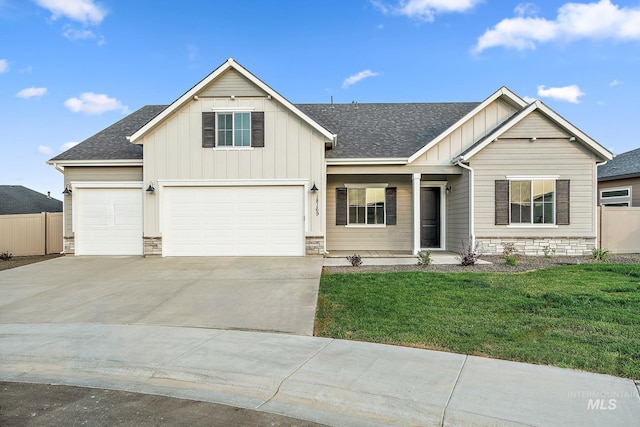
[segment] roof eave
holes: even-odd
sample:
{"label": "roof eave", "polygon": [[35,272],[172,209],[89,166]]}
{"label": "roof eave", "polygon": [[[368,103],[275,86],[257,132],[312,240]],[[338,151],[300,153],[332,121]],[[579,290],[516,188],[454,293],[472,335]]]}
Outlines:
{"label": "roof eave", "polygon": [[185,104],[193,99],[196,94],[229,69],[234,69],[277,101],[279,102],[324,136],[329,141],[334,145],[336,136],[313,120],[285,98],[239,64],[232,58],[229,59],[185,93],[149,122],[127,138],[129,141],[136,144],[142,144],[138,140],[145,134],[167,118],[172,113]]}
{"label": "roof eave", "polygon": [[53,159],[46,162],[48,165],[53,166],[58,169],[66,167],[80,167],[85,166],[89,167],[110,166],[142,166],[143,162],[142,159],[127,159],[105,160],[55,160]]}
{"label": "roof eave", "polygon": [[515,106],[523,109],[527,104],[525,101],[505,86],[503,86],[483,101],[477,106],[463,117],[438,136],[409,157],[409,163],[414,161],[444,139],[463,124],[481,111],[497,99],[503,97],[509,102]]}
{"label": "roof eave", "polygon": [[329,158],[325,160],[327,165],[336,166],[370,165],[405,165],[409,163],[408,159],[404,158]]}

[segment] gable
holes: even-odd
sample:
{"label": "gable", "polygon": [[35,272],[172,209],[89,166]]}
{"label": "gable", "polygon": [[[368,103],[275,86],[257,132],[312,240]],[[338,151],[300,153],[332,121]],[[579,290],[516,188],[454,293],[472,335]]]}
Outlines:
{"label": "gable", "polygon": [[541,139],[564,138],[570,137],[569,133],[553,122],[548,118],[538,111],[534,111],[502,135],[501,138],[510,139],[525,139],[534,138]]}
{"label": "gable", "polygon": [[233,96],[240,97],[262,97],[268,95],[234,69],[229,69],[223,73],[214,81],[197,93],[197,96],[202,97],[229,97]]}

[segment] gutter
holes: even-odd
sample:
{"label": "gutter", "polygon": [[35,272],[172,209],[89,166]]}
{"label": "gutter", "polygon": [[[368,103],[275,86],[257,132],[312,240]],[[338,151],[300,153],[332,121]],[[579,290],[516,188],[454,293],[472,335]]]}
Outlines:
{"label": "gutter", "polygon": [[470,175],[469,186],[469,223],[470,245],[471,249],[475,246],[474,211],[475,213],[474,198],[474,169],[471,167],[462,163],[462,158],[460,157],[454,160],[455,164],[469,171]]}

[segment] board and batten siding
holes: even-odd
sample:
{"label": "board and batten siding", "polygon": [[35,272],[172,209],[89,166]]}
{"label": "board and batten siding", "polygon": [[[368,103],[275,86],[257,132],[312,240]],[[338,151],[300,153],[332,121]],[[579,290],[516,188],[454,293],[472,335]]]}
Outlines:
{"label": "board and batten siding", "polygon": [[[265,98],[201,98],[197,101],[189,102],[144,136],[142,142],[144,149],[144,183],[162,180],[248,180],[297,179],[308,180],[310,187],[315,182],[321,192],[324,179],[324,137],[288,109],[276,101]],[[231,112],[236,107],[249,108],[256,112],[264,112],[264,147],[230,148],[226,147],[202,148],[202,112],[228,108]],[[156,237],[160,235],[159,224],[159,198],[145,198],[145,236]],[[323,235],[323,224],[324,218],[322,210],[316,215],[315,197],[308,197],[309,228],[307,236]]]}
{"label": "board and batten siding", "polygon": [[[64,172],[64,189],[72,182],[105,182],[142,181],[143,176],[142,167],[137,166],[125,167],[65,167]],[[64,213],[64,237],[73,237],[72,224],[72,212],[73,194],[64,197],[63,211]]]}
{"label": "board and batten siding", "polygon": [[447,234],[446,249],[450,251],[459,252],[463,251],[463,244],[469,244],[470,233],[469,232],[469,172],[464,171],[462,175],[453,175],[448,177],[448,183],[451,187],[451,191],[446,195],[447,205],[447,221],[446,225],[447,229]]}
{"label": "board and batten siding", "polygon": [[496,100],[480,111],[464,123],[436,145],[430,149],[422,156],[411,163],[412,166],[429,165],[450,165],[452,160],[474,143],[486,135],[509,118],[516,113],[516,109],[504,101],[500,100]]}
{"label": "board and batten siding", "polygon": [[[413,235],[412,188],[411,175],[380,175],[376,176],[366,175],[329,175],[327,183],[327,251],[333,251],[396,250],[401,251],[412,251]],[[344,188],[345,183],[353,184],[364,183],[384,183],[391,187],[396,187],[397,219],[397,224],[383,227],[352,227],[341,225],[336,225],[336,188]]]}
{"label": "board and batten siding", "polygon": [[[640,177],[637,178],[632,178],[616,180],[599,182],[598,185],[598,197],[600,197],[600,191],[607,189],[620,188],[631,188],[631,207],[640,207]],[[603,202],[601,199],[599,203]]]}
{"label": "board and batten siding", "polygon": [[[475,169],[475,233],[477,238],[504,237],[522,238],[545,237],[575,237],[592,238],[596,237],[595,220],[595,203],[594,196],[597,183],[595,175],[595,155],[578,142],[568,142],[569,135],[540,115],[536,113],[526,118],[496,141],[490,144],[472,158],[469,165]],[[533,176],[555,175],[560,179],[570,179],[570,224],[550,228],[534,227],[524,228],[495,225],[495,180],[504,180],[508,175]],[[529,138],[534,136],[539,139],[530,143]]]}

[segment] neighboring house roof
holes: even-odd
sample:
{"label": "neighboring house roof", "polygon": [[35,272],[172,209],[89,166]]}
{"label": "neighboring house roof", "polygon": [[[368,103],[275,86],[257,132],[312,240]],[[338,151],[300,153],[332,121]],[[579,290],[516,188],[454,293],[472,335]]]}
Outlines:
{"label": "neighboring house roof", "polygon": [[57,156],[51,159],[48,163],[61,163],[65,161],[94,160],[141,160],[143,151],[142,147],[128,141],[126,137],[130,135],[139,129],[165,109],[167,105],[149,105],[141,108],[112,125]]}
{"label": "neighboring house roof", "polygon": [[313,128],[322,134],[328,141],[335,142],[335,136],[316,122],[307,116],[294,105],[285,98],[243,67],[232,58],[230,58],[202,80],[186,92],[163,111],[146,124],[131,134],[130,141],[135,142],[141,138],[147,132],[154,128],[172,113],[181,107],[186,103],[191,101],[199,92],[221,75],[230,69],[234,69],[244,77],[263,91],[288,109]]}
{"label": "neighboring house roof", "polygon": [[618,179],[631,178],[640,176],[640,148],[616,155],[617,156],[604,165],[598,167],[598,181],[606,181]]}
{"label": "neighboring house roof", "polygon": [[383,103],[325,104],[297,104],[298,108],[331,132],[337,135],[337,143],[333,149],[327,152],[327,158],[407,158],[438,136],[476,107],[479,103],[405,103],[387,104]]}
{"label": "neighboring house roof", "polygon": [[62,212],[63,207],[63,203],[60,201],[20,185],[0,185],[0,215],[19,214],[28,214],[46,212]]}
{"label": "neighboring house roof", "polygon": [[[613,157],[612,153],[566,120],[550,108],[540,101],[536,100],[511,117],[487,135],[466,149],[456,158],[452,160],[452,164],[460,161],[464,162],[468,160],[521,121],[535,111],[538,111],[554,122],[556,124],[572,135],[572,139],[584,145],[603,160],[609,160]],[[537,135],[531,135],[532,138]]]}

